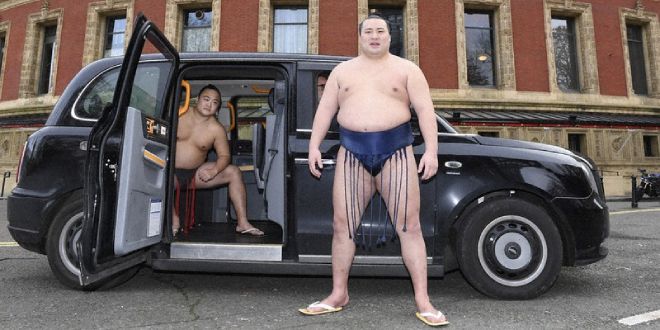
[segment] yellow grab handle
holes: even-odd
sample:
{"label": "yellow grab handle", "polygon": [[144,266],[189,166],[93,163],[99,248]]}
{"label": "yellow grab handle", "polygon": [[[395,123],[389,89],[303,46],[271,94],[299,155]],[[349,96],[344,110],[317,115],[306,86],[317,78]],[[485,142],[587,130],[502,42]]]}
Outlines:
{"label": "yellow grab handle", "polygon": [[191,89],[189,82],[186,80],[182,80],[181,85],[185,90],[186,93],[185,98],[184,105],[180,107],[179,106],[178,115],[180,116],[182,115],[188,110],[190,102],[190,87]]}
{"label": "yellow grab handle", "polygon": [[227,107],[230,113],[230,131],[234,129],[236,125],[236,111],[234,106],[232,102],[231,101],[227,101]]}
{"label": "yellow grab handle", "polygon": [[160,157],[153,153],[145,149],[144,151],[143,149],[143,154],[144,158],[160,168],[165,168],[166,164],[166,161]]}

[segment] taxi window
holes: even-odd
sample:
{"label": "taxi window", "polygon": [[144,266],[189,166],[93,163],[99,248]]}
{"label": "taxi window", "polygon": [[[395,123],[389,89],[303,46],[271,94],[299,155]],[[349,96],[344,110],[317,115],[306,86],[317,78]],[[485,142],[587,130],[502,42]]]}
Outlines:
{"label": "taxi window", "polygon": [[164,108],[163,103],[167,102],[162,96],[167,94],[162,90],[167,84],[167,80],[173,64],[169,62],[161,62],[159,63],[140,64],[136,72],[130,100],[129,106],[137,109],[148,116],[158,118],[162,118]]}
{"label": "taxi window", "polygon": [[273,114],[273,113],[268,104],[267,96],[256,96],[254,97],[242,97],[237,99],[236,102],[238,137],[239,140],[252,140],[252,124],[256,123],[265,124],[266,116]]}
{"label": "taxi window", "polygon": [[[144,63],[139,66],[136,72],[134,84],[131,95],[130,106],[135,108],[148,115],[155,117],[161,117],[162,102],[167,101],[158,99],[156,95],[162,95],[158,89],[165,85],[165,80],[169,71],[170,67],[169,63]],[[112,103],[114,92],[116,86],[120,68],[116,67],[103,73],[95,78],[93,82],[83,91],[74,106],[73,115],[74,118],[84,120],[97,120],[101,115],[104,108]],[[155,85],[154,81],[159,81]]]}
{"label": "taxi window", "polygon": [[105,72],[97,77],[80,96],[74,107],[73,116],[78,119],[98,119],[106,105],[111,104],[119,73],[119,69],[118,67]]}

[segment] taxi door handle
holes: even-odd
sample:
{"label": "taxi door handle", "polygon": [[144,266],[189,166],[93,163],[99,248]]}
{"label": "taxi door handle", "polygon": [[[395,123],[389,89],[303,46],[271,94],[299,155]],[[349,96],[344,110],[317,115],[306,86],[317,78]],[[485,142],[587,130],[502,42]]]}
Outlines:
{"label": "taxi door handle", "polygon": [[[307,158],[295,158],[295,164],[298,165],[308,165],[309,163],[309,159]],[[336,165],[336,160],[334,159],[322,159],[322,164],[325,165],[333,166]]]}
{"label": "taxi door handle", "polygon": [[166,162],[165,160],[153,153],[145,149],[144,151],[143,149],[143,155],[144,159],[157,166],[161,168],[165,168]]}

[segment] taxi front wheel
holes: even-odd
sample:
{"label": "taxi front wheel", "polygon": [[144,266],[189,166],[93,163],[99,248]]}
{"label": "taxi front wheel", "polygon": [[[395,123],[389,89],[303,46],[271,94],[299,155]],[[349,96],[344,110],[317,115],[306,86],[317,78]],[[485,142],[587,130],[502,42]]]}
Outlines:
{"label": "taxi front wheel", "polygon": [[551,288],[558,277],[562,262],[562,241],[558,230],[547,211],[543,207],[520,198],[508,198],[485,200],[463,218],[459,224],[456,240],[456,252],[461,271],[469,283],[479,291],[488,296],[500,299],[529,299],[537,297]]}

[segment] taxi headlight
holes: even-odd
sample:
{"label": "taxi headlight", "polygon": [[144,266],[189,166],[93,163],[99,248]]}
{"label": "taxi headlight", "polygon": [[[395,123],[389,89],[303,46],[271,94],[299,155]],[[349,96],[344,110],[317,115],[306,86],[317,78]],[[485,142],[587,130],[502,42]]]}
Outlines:
{"label": "taxi headlight", "polygon": [[589,184],[594,192],[598,192],[598,188],[596,180],[590,166],[586,161],[587,160],[580,159],[579,158],[578,163],[584,174]]}

